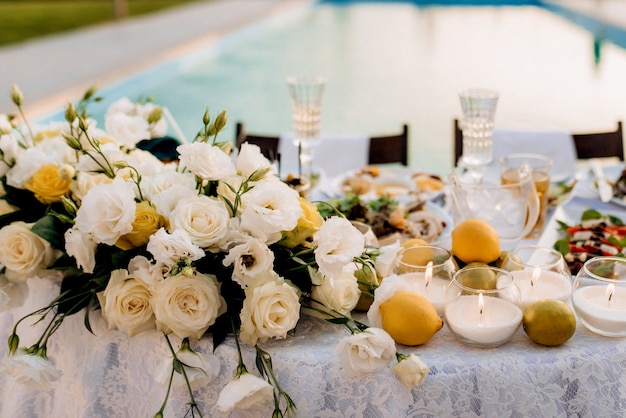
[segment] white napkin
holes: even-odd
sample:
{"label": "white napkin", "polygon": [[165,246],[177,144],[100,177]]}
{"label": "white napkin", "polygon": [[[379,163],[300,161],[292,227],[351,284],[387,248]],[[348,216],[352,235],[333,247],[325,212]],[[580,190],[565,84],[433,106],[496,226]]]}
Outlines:
{"label": "white napkin", "polygon": [[553,162],[551,173],[551,181],[554,182],[562,181],[568,178],[573,177],[575,173],[577,156],[573,139],[570,133],[562,131],[541,131],[507,130],[494,129],[493,136],[493,143],[494,163],[498,166],[500,157],[513,153],[530,153],[541,154],[552,158]]}
{"label": "white napkin", "polygon": [[[322,169],[325,175],[330,176],[336,176],[348,171],[362,168],[368,164],[369,158],[369,137],[364,135],[354,134],[321,134],[319,145],[314,148],[313,166]],[[291,172],[297,167],[298,159],[298,148],[293,142],[293,133],[282,134],[279,143],[279,151],[281,155],[281,164],[283,168],[283,173]]]}

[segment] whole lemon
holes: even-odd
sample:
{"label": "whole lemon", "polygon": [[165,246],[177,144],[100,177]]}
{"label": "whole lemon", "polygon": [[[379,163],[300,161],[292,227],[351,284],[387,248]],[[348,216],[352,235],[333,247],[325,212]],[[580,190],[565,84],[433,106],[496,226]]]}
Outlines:
{"label": "whole lemon", "polygon": [[467,264],[464,268],[467,269],[467,273],[462,276],[462,284],[468,287],[475,289],[489,290],[497,288],[497,284],[498,278],[495,272],[491,270],[474,268],[472,267],[488,267],[488,264],[481,262],[472,262]]}
{"label": "whole lemon", "polygon": [[414,246],[421,246],[428,245],[430,244],[426,241],[420,238],[410,238],[405,240],[399,245],[404,248],[408,248]]}
{"label": "whole lemon", "polygon": [[525,310],[522,323],[524,331],[532,341],[538,344],[546,346],[557,346],[562,344],[569,340],[574,334],[576,327],[576,318],[574,313],[570,307],[563,301],[554,299],[546,299],[535,302]]}
{"label": "whole lemon", "polygon": [[428,246],[412,246],[403,248],[398,255],[398,260],[396,260],[396,268],[398,273],[404,273],[412,271],[415,266],[426,266],[431,261],[432,261],[435,255],[433,249]]}
{"label": "whole lemon", "polygon": [[452,247],[452,253],[460,260],[465,263],[477,262],[490,263],[496,260],[500,257],[501,253],[499,238],[495,230],[490,224],[483,220],[471,218],[462,221],[451,231]]}
{"label": "whole lemon", "polygon": [[379,306],[383,328],[397,343],[409,346],[421,345],[430,340],[442,327],[443,323],[432,303],[426,298],[416,293],[402,291],[396,293]]}

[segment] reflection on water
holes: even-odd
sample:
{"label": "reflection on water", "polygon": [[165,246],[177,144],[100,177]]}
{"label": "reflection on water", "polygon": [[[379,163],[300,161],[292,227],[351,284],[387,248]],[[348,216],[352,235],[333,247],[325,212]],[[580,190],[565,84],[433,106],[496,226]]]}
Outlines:
{"label": "reflection on water", "polygon": [[216,115],[223,107],[229,111],[230,123],[225,135],[234,137],[235,120],[244,121],[249,132],[275,134],[291,130],[291,114],[285,79],[289,74],[322,74],[328,79],[322,110],[322,129],[326,132],[383,134],[400,130],[403,122],[410,123],[410,165],[445,175],[452,165],[453,119],[461,114],[457,91],[469,87],[485,87],[499,90],[500,96],[495,122],[496,128],[561,129],[580,131],[613,129],[618,119],[626,119],[626,51],[614,43],[602,40],[569,19],[537,6],[467,7],[417,7],[411,3],[368,3],[340,6],[322,4],[226,38],[204,55],[199,55],[102,92],[110,100],[123,95],[134,97],[151,95],[171,110],[188,137],[198,131],[206,105]]}

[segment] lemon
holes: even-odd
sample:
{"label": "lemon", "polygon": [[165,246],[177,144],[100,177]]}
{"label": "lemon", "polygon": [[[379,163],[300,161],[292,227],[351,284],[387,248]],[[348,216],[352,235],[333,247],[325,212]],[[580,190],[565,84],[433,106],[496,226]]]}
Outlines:
{"label": "lemon", "polygon": [[428,245],[430,244],[426,241],[420,238],[411,238],[404,241],[399,245],[404,248],[408,248],[414,246],[423,246]]}
{"label": "lemon", "polygon": [[401,272],[407,271],[411,271],[413,266],[426,266],[434,257],[434,252],[432,248],[425,246],[410,246],[412,247],[403,248],[399,256],[398,270]]}
{"label": "lemon", "polygon": [[467,219],[460,222],[451,232],[452,246],[452,253],[460,260],[465,263],[476,262],[490,263],[496,260],[500,257],[501,253],[499,238],[494,228],[488,222],[478,219]]}
{"label": "lemon", "polygon": [[492,264],[498,267],[511,271],[522,270],[524,263],[516,254],[512,254],[508,251],[502,251],[501,256]]}
{"label": "lemon", "polygon": [[468,268],[467,273],[462,276],[462,284],[470,288],[477,289],[488,290],[497,288],[497,276],[494,271],[486,269],[468,269],[472,267],[488,267],[488,264],[480,262],[472,262],[467,264],[464,268]]}
{"label": "lemon", "polygon": [[432,303],[424,297],[416,293],[400,291],[396,293],[379,306],[383,328],[397,343],[409,346],[421,345],[430,340],[442,327],[443,323]]}
{"label": "lemon", "polygon": [[546,346],[557,346],[562,344],[569,340],[574,334],[576,327],[576,318],[574,313],[570,307],[564,302],[556,299],[546,299],[535,302],[525,310],[522,323],[524,331],[532,341],[538,344]]}

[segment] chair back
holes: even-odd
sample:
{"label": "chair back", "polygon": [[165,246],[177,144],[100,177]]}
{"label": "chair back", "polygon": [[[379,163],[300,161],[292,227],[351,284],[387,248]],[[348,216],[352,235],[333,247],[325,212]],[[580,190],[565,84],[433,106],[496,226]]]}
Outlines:
{"label": "chair back", "polygon": [[278,151],[280,136],[270,136],[250,135],[246,132],[242,122],[237,122],[236,127],[236,140],[235,144],[237,149],[239,149],[243,143],[248,143],[256,145],[260,148],[262,153],[268,160],[273,161],[277,159],[278,155]]}
{"label": "chair back", "polygon": [[[622,122],[618,121],[616,130],[608,132],[586,133],[573,133],[572,135],[578,159],[617,157],[620,161],[624,161],[624,156],[623,133]],[[454,165],[457,165],[462,155],[463,145],[463,136],[458,119],[454,119]]]}
{"label": "chair back", "polygon": [[406,167],[408,164],[408,125],[404,123],[402,132],[398,135],[370,137],[370,144],[368,162],[370,164],[400,163]]}

